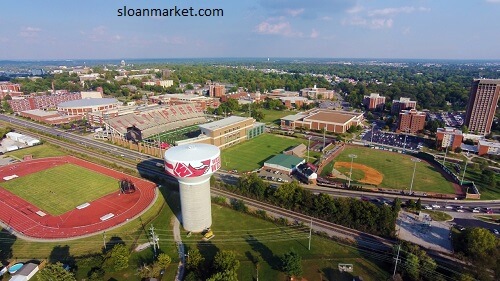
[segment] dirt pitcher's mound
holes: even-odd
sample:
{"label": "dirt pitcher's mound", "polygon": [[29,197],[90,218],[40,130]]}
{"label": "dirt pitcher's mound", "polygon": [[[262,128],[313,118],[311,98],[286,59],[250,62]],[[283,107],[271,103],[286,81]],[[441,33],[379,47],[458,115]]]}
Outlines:
{"label": "dirt pitcher's mound", "polygon": [[[362,164],[356,163],[352,163],[352,167],[353,169],[357,169],[362,171],[364,172],[364,176],[360,181],[359,179],[360,182],[370,184],[377,185],[381,184],[383,179],[383,175],[378,171],[372,168]],[[351,167],[351,163],[349,162],[335,162],[334,167],[336,169],[340,167],[350,168]]]}

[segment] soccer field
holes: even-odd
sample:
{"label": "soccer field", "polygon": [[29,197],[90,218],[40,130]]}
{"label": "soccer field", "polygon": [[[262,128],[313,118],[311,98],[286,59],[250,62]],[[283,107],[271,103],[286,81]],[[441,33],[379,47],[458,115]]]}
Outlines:
{"label": "soccer field", "polygon": [[288,148],[295,146],[301,143],[299,139],[284,137],[268,134],[264,134],[239,144],[235,145],[222,151],[221,158],[223,170],[231,170],[235,169],[239,172],[244,171],[249,171],[260,168],[266,160]]}
{"label": "soccer field", "polygon": [[1,183],[2,187],[31,203],[45,212],[55,215],[61,215],[73,209],[77,206],[86,202],[92,201],[119,189],[118,180],[94,171],[83,168],[73,164],[66,164],[59,166],[21,177]]}
{"label": "soccer field", "polygon": [[[358,157],[353,160],[353,163],[362,164],[375,169],[383,175],[383,180],[379,187],[404,190],[409,191],[415,162],[411,161],[412,156],[408,155],[362,147],[347,147],[339,156],[335,158],[333,162],[351,162],[351,158],[348,157],[349,154],[354,154]],[[417,191],[447,193],[451,194],[455,192],[451,182],[447,181],[433,166],[426,162],[417,162],[413,186],[413,190]],[[361,171],[353,168],[353,180],[360,180],[365,174]],[[342,173],[348,176],[349,170],[346,166],[338,169]],[[323,171],[325,173],[331,172],[332,165],[328,164]]]}

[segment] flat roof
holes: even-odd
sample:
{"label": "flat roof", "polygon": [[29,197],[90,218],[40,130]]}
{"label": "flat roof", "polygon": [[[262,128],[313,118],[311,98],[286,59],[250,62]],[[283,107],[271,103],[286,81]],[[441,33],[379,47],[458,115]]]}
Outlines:
{"label": "flat roof", "polygon": [[475,81],[479,81],[480,84],[498,84],[496,85],[500,84],[500,79],[475,79]]}
{"label": "flat roof", "polygon": [[87,107],[103,105],[118,103],[118,100],[114,98],[88,98],[84,99],[76,100],[64,102],[58,104],[58,107]]}
{"label": "flat roof", "polygon": [[481,146],[485,146],[492,147],[500,148],[500,143],[498,142],[493,142],[482,139],[481,139],[478,141]]}
{"label": "flat roof", "polygon": [[299,164],[305,160],[301,158],[293,155],[279,154],[270,159],[265,161],[265,164],[272,164],[281,166],[286,168],[291,169],[298,165]]}
{"label": "flat roof", "polygon": [[210,130],[214,130],[228,126],[232,125],[239,122],[250,119],[251,118],[236,116],[231,116],[220,120],[204,124],[199,125],[200,128]]}
{"label": "flat roof", "polygon": [[350,114],[335,112],[329,112],[321,111],[319,112],[311,115],[303,119],[309,119],[327,122],[340,123],[344,124],[353,118],[354,118],[354,115]]}
{"label": "flat roof", "polygon": [[47,111],[39,109],[35,109],[31,110],[26,110],[21,112],[26,113],[42,117],[53,116],[59,115],[60,114],[56,111]]}
{"label": "flat roof", "polygon": [[305,117],[306,116],[299,114],[295,114],[297,115],[289,115],[281,118],[282,120],[291,121],[296,121],[300,119]]}

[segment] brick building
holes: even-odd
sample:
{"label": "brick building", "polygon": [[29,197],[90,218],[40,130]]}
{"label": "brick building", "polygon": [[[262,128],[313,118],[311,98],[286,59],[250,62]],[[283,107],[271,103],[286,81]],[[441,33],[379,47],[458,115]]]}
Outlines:
{"label": "brick building", "polygon": [[461,146],[463,139],[463,134],[461,130],[454,128],[448,127],[444,127],[446,128],[439,128],[437,129],[436,138],[436,146],[439,148],[444,148],[448,147],[454,150],[459,147]]}
{"label": "brick building", "polygon": [[340,133],[344,133],[352,126],[361,125],[363,120],[363,113],[330,110],[324,109],[315,109],[308,112],[291,115],[281,118],[281,129],[294,129],[303,128],[307,130],[321,130],[324,128],[329,132]]}
{"label": "brick building", "polygon": [[409,110],[402,110],[399,114],[398,131],[403,132],[408,132],[414,134],[418,133],[424,129],[425,125],[426,114],[424,112],[420,112],[414,109]]}
{"label": "brick building", "polygon": [[381,96],[377,93],[372,93],[368,96],[364,96],[363,103],[367,110],[383,110],[384,108],[386,98],[383,96]]}
{"label": "brick building", "polygon": [[483,135],[489,134],[491,131],[492,124],[499,99],[500,93],[500,79],[475,79],[472,84],[468,102],[465,120],[464,124],[467,126],[470,132],[476,132]]}
{"label": "brick building", "polygon": [[410,98],[401,97],[399,100],[393,100],[393,103],[391,109],[391,114],[399,114],[400,111],[405,110],[416,109],[416,101],[411,101]]}
{"label": "brick building", "polygon": [[11,107],[14,112],[18,112],[27,110],[40,109],[56,109],[57,105],[63,102],[83,99],[80,93],[68,93],[66,94],[45,95],[23,98],[18,98],[7,101]]}

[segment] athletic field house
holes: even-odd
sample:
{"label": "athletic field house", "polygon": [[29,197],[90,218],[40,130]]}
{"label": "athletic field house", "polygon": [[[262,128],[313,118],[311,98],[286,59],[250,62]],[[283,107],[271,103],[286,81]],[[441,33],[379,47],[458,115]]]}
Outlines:
{"label": "athletic field house", "polygon": [[68,239],[88,236],[127,222],[137,217],[153,204],[157,195],[156,185],[151,182],[124,174],[120,172],[83,160],[69,156],[63,156],[28,160],[0,167],[0,220],[7,226],[7,230],[18,235],[35,239],[49,241],[53,239]]}

